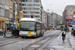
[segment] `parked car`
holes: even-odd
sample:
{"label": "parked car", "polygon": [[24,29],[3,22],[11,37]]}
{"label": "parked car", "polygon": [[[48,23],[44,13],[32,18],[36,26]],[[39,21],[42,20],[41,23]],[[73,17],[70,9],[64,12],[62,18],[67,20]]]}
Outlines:
{"label": "parked car", "polygon": [[0,29],[0,35],[3,35],[3,31],[4,30]]}

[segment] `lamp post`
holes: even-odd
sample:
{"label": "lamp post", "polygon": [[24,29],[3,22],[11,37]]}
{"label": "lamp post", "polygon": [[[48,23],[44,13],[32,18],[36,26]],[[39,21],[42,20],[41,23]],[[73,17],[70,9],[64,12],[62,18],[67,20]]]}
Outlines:
{"label": "lamp post", "polygon": [[[50,7],[52,4],[49,5],[50,8],[46,10],[49,11],[52,15],[51,16],[53,17],[53,12],[51,11],[51,7]],[[54,18],[53,18],[53,27],[54,27]],[[51,26],[51,23],[50,23]],[[50,11],[51,11],[51,12]]]}
{"label": "lamp post", "polygon": [[[50,8],[48,9],[46,10],[48,11],[52,11],[50,10],[52,8]],[[49,5],[49,6],[50,7],[52,4]]]}

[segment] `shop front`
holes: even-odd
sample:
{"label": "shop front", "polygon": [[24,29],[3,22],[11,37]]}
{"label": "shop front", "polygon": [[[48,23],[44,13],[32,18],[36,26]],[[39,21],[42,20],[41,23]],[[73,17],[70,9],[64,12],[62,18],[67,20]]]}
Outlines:
{"label": "shop front", "polygon": [[4,28],[5,26],[4,21],[6,20],[4,18],[0,18],[0,29]]}
{"label": "shop front", "polygon": [[9,22],[9,20],[5,20],[5,26],[6,30],[8,30]]}

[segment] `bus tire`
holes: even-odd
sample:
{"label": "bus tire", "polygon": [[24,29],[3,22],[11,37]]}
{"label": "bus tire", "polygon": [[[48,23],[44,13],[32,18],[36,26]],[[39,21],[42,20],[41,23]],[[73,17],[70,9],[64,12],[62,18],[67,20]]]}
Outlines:
{"label": "bus tire", "polygon": [[21,36],[21,38],[24,38],[24,36]]}
{"label": "bus tire", "polygon": [[45,35],[44,34],[44,31],[43,34],[41,36]]}
{"label": "bus tire", "polygon": [[38,37],[36,32],[35,38],[37,38]]}
{"label": "bus tire", "polygon": [[42,35],[40,31],[39,37]]}

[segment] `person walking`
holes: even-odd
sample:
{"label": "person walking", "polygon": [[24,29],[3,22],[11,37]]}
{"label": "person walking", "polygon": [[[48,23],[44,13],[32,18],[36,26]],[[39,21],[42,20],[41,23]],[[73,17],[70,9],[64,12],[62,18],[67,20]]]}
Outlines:
{"label": "person walking", "polygon": [[67,26],[65,26],[65,31],[67,31]]}
{"label": "person walking", "polygon": [[3,28],[4,36],[5,38],[6,36],[6,28]]}
{"label": "person walking", "polygon": [[75,27],[73,27],[72,35],[74,36],[75,39]]}
{"label": "person walking", "polygon": [[66,37],[66,33],[64,29],[63,28],[62,34],[62,36],[63,44]]}
{"label": "person walking", "polygon": [[73,32],[73,28],[72,27],[71,34],[72,35],[73,35],[72,32]]}

